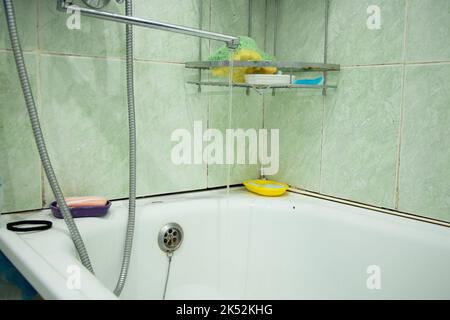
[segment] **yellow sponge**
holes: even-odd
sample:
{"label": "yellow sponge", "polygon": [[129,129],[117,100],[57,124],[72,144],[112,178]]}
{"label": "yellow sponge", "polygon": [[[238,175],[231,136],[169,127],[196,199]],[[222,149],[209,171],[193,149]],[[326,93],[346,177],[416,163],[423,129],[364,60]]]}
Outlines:
{"label": "yellow sponge", "polygon": [[258,180],[247,180],[243,182],[244,186],[250,191],[257,194],[265,196],[280,196],[284,194],[289,187],[287,184],[275,181],[267,180],[262,180],[256,179]]}

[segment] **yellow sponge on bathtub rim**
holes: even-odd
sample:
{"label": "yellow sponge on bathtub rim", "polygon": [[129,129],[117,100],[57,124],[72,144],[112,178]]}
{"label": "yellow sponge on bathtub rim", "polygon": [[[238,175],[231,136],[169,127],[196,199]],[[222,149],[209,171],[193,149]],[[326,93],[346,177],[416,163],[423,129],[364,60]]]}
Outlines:
{"label": "yellow sponge on bathtub rim", "polygon": [[256,180],[247,180],[243,182],[244,186],[250,191],[259,195],[266,196],[274,197],[283,195],[287,190],[290,187],[285,183],[269,180],[254,179]]}

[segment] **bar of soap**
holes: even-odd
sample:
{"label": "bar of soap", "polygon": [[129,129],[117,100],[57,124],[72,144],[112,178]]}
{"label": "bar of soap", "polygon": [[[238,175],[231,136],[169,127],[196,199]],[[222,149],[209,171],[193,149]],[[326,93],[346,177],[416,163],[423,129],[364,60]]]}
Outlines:
{"label": "bar of soap", "polygon": [[101,207],[106,205],[107,203],[107,199],[101,197],[93,196],[85,196],[83,197],[71,197],[65,198],[66,202],[68,206],[73,208],[86,207]]}

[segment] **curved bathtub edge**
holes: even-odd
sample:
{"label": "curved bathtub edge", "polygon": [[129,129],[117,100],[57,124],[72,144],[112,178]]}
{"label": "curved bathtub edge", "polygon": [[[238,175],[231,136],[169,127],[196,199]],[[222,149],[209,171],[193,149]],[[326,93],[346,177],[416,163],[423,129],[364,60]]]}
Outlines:
{"label": "curved bathtub edge", "polygon": [[[82,282],[89,284],[87,288],[75,289],[69,289],[66,284],[68,280],[69,274],[61,274],[60,270],[57,270],[16,234],[4,228],[0,228],[0,248],[3,252],[14,265],[39,293],[42,298],[50,300],[82,300],[86,299],[105,300],[113,300],[118,299],[112,292],[105,287],[87,270],[76,260],[73,262],[80,266],[80,278],[87,280]],[[31,270],[31,266],[35,269],[40,270],[39,274]],[[48,274],[56,275],[49,281]],[[67,288],[62,291],[61,288]]]}

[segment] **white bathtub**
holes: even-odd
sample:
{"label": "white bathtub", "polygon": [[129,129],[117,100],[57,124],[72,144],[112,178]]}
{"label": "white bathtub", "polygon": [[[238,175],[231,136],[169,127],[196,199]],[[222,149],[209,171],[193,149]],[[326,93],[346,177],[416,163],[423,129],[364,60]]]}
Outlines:
{"label": "white bathtub", "polygon": [[[178,222],[184,230],[184,241],[173,257],[167,295],[168,299],[406,299],[426,298],[450,299],[450,228],[394,216],[292,193],[279,198],[264,198],[249,193],[242,188],[232,189],[228,199],[225,190],[190,193],[138,200],[136,232],[129,275],[121,299],[161,299],[167,267],[167,258],[158,247],[157,240],[158,231],[166,222]],[[27,214],[6,215],[3,219],[9,221],[20,219],[51,219],[55,224],[51,230],[26,234],[18,234],[8,231],[3,227],[0,231],[0,248],[45,299],[115,299],[111,292],[119,274],[127,213],[127,201],[115,202],[106,218],[88,218],[76,220],[91,258],[98,279],[80,265],[63,221],[52,218],[48,210]],[[80,266],[80,288],[73,282],[74,266]]]}

